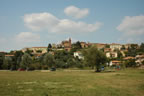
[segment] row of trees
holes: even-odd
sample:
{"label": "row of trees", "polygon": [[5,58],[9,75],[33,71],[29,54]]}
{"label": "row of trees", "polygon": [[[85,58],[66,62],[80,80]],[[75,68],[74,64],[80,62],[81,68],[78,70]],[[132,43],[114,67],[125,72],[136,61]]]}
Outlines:
{"label": "row of trees", "polygon": [[141,45],[139,47],[138,44],[132,44],[129,48],[128,46],[128,51],[126,52],[126,56],[131,56],[135,57],[136,55],[140,55],[144,53],[144,43],[141,43]]}
{"label": "row of trees", "polygon": [[102,51],[97,50],[97,48],[93,47],[86,49],[82,51],[85,59],[83,60],[76,58],[74,58],[73,53],[74,49],[75,51],[80,50],[80,48],[79,44],[75,44],[73,48],[70,52],[68,52],[64,50],[58,51],[54,51],[54,55],[50,54],[51,48],[52,47],[48,47],[48,52],[44,54],[38,58],[36,58],[32,55],[30,51],[27,51],[24,53],[20,51],[15,52],[14,56],[12,57],[5,57],[3,53],[0,53],[0,69],[4,69],[15,70],[19,69],[19,68],[28,70],[41,69],[48,69],[53,67],[58,68],[79,68],[90,67],[94,68],[95,67],[97,71],[100,71],[101,66],[105,66],[104,65],[107,61],[107,59],[105,55]]}
{"label": "row of trees", "polygon": [[[88,49],[82,49],[80,42],[76,42],[78,43],[73,44],[70,52],[64,50],[58,51],[53,51],[52,48],[51,44],[49,44],[47,49],[47,53],[46,53],[41,56],[37,58],[34,56],[30,50],[28,50],[24,53],[20,51],[17,51],[15,52],[13,57],[5,57],[5,55],[4,53],[0,53],[0,69],[3,69],[16,70],[20,68],[22,69],[31,70],[38,69],[36,70],[44,69],[48,69],[53,67],[58,68],[79,68],[90,67],[94,69],[95,68],[97,72],[102,71],[100,70],[102,66],[106,66],[106,62],[107,64],[110,60],[111,59],[107,58],[102,50],[98,50],[95,46],[87,48]],[[127,54],[128,56],[132,56],[132,55],[137,53],[137,52],[141,53],[140,52],[144,53],[144,44],[141,44],[140,48],[138,50],[137,45],[132,45],[132,47],[128,49],[128,53]],[[77,59],[79,58],[74,58],[73,53],[76,51],[80,51],[83,53],[84,59],[85,60]],[[126,61],[125,63],[126,67],[132,67],[136,65],[134,61],[130,60],[132,61]],[[119,51],[118,54],[118,58],[121,59],[122,55]],[[54,52],[54,55],[53,55],[49,53]]]}
{"label": "row of trees", "polygon": [[79,58],[74,58],[72,54],[71,56],[71,53],[63,50],[61,51],[55,51],[55,55],[49,54],[51,53],[46,53],[41,56],[37,58],[32,55],[33,54],[28,53],[24,53],[20,51],[16,52],[13,57],[5,57],[5,54],[1,53],[0,54],[0,69],[16,70],[20,68],[28,70],[39,69],[48,69],[53,67],[60,68],[69,68],[76,67],[81,68],[83,67],[82,62],[82,60],[77,59]]}
{"label": "row of trees", "polygon": [[6,57],[4,56],[8,54],[4,53],[0,53],[0,69],[12,69],[10,70],[14,69],[15,70],[19,68],[20,67],[20,63],[22,59],[22,57],[24,53],[20,51],[17,51],[14,55],[14,57]]}

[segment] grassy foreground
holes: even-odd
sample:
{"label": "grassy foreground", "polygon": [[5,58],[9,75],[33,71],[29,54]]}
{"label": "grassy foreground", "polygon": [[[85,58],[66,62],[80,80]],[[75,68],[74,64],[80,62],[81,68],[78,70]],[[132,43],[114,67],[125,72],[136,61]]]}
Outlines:
{"label": "grassy foreground", "polygon": [[39,71],[23,72],[0,71],[0,96],[144,96],[144,70],[136,69],[128,69],[126,70],[122,70],[117,72],[101,73],[95,73],[92,71],[68,71],[64,70],[53,72],[43,72]]}

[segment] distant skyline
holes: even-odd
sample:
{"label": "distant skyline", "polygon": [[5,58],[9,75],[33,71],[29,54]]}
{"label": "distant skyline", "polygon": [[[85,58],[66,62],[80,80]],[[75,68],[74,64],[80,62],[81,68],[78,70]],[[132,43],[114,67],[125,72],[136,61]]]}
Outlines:
{"label": "distant skyline", "polygon": [[21,49],[25,47],[42,46],[46,46],[50,43],[56,43],[66,39],[70,37],[75,41],[77,40],[81,41],[97,43],[119,43],[123,44],[128,43],[136,43],[140,44],[140,43],[144,42],[144,0],[0,0],[0,51],[6,51],[17,50]]}

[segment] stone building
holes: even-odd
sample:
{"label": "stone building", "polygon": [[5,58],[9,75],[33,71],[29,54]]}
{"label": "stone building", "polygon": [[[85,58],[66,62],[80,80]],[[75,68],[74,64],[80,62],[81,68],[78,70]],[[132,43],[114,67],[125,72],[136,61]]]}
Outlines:
{"label": "stone building", "polygon": [[121,50],[122,46],[121,44],[112,43],[111,45],[110,43],[110,47],[112,51],[114,50],[118,50],[116,49]]}
{"label": "stone building", "polygon": [[33,54],[40,53],[46,53],[47,51],[47,47],[32,47],[28,48],[24,48],[23,47],[22,52],[24,52],[28,50],[32,51]]}
{"label": "stone building", "polygon": [[89,45],[85,42],[80,42],[82,48],[87,48],[88,46]]}
{"label": "stone building", "polygon": [[62,46],[66,51],[70,51],[71,49],[71,44],[72,46],[71,42],[71,38],[69,38],[69,40],[62,41],[61,46],[62,44]]}

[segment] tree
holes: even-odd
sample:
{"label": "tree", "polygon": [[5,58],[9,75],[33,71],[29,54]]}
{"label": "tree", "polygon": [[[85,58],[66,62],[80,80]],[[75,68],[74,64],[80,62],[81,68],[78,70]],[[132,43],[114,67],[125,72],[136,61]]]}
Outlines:
{"label": "tree", "polygon": [[144,53],[144,43],[141,43],[139,51]]}
{"label": "tree", "polygon": [[77,41],[74,46],[76,47],[74,48],[81,49],[82,48],[81,43],[78,41]]}
{"label": "tree", "polygon": [[76,50],[80,50],[82,47],[80,42],[78,40],[76,43],[72,45],[71,53],[72,51],[72,53],[78,51]]}
{"label": "tree", "polygon": [[98,50],[95,46],[87,49],[83,52],[84,56],[84,61],[85,59],[87,63],[88,63],[93,67],[95,67],[96,71],[96,72],[100,72],[102,70],[100,70],[103,64],[104,65],[106,63],[107,59],[105,55],[102,51]]}
{"label": "tree", "polygon": [[32,63],[30,67],[32,68],[30,69],[33,69],[40,70],[42,66],[42,60],[41,62],[42,56],[41,56],[37,58],[34,58]]}
{"label": "tree", "polygon": [[35,69],[43,69],[41,68],[45,69],[44,66],[45,65],[43,61],[43,60],[45,56],[45,54],[48,54],[46,53],[43,54],[39,57],[34,59],[33,62],[35,65]]}
{"label": "tree", "polygon": [[84,60],[82,60],[77,57],[74,59],[74,63],[77,68],[83,68],[84,67],[84,63],[82,61]]}
{"label": "tree", "polygon": [[30,65],[32,62],[32,58],[28,53],[24,53],[24,56],[23,54],[22,59],[20,67],[24,69],[29,70],[30,66]]}
{"label": "tree", "polygon": [[104,47],[106,48],[110,48],[110,45],[108,44]]}
{"label": "tree", "polygon": [[66,63],[60,59],[56,59],[55,62],[56,69],[57,68],[66,68]]}
{"label": "tree", "polygon": [[135,59],[128,59],[130,60],[126,60],[124,63],[126,67],[136,67],[136,64]]}
{"label": "tree", "polygon": [[77,58],[69,58],[67,61],[67,68],[71,68],[69,67],[73,68],[71,67],[83,68],[83,65],[81,61],[83,60],[80,60],[80,59],[76,57]]}
{"label": "tree", "polygon": [[118,50],[117,49],[118,59],[121,59],[123,57],[122,53]]}
{"label": "tree", "polygon": [[4,53],[0,53],[0,69],[2,69],[2,67],[4,60]]}
{"label": "tree", "polygon": [[70,61],[71,62],[73,61],[71,59],[73,58],[73,54],[70,53],[72,52],[68,52],[64,50],[60,50],[62,51],[55,51],[55,53],[54,57],[56,61],[56,67],[65,68],[72,67],[68,65]]}
{"label": "tree", "polygon": [[45,55],[43,59],[43,63],[45,67],[46,66],[48,68],[55,67],[55,63],[54,56],[48,53],[46,54]]}
{"label": "tree", "polygon": [[66,65],[67,63],[67,68],[72,67],[74,67],[75,63],[73,59],[71,58],[68,59]]}
{"label": "tree", "polygon": [[2,66],[3,66],[3,68],[8,70],[12,68],[12,62],[13,64],[12,59],[11,57],[5,57],[4,62]]}
{"label": "tree", "polygon": [[126,49],[124,45],[122,45],[121,50],[125,50]]}
{"label": "tree", "polygon": [[21,51],[16,51],[14,54],[14,62],[13,66],[14,70],[16,70],[20,67],[20,63],[22,59],[23,54],[25,54]]}
{"label": "tree", "polygon": [[142,65],[144,65],[144,61],[142,61]]}
{"label": "tree", "polygon": [[47,53],[48,52],[52,51],[52,46],[49,42],[47,49]]}
{"label": "tree", "polygon": [[31,56],[33,56],[32,52],[33,54],[33,50],[30,50],[28,49],[24,52],[30,55]]}
{"label": "tree", "polygon": [[128,49],[128,53],[127,51],[126,56],[131,56],[135,57],[137,55],[138,49],[138,44],[131,44],[130,48],[129,46]]}

